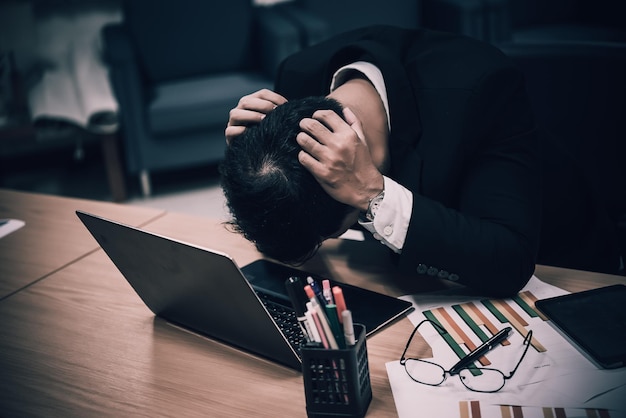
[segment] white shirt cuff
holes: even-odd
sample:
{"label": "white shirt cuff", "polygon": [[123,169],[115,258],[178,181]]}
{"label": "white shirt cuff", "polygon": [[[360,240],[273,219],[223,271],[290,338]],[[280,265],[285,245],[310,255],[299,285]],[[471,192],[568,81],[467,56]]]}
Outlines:
{"label": "white shirt cuff", "polygon": [[407,189],[388,177],[384,176],[384,197],[379,207],[373,222],[364,222],[359,219],[359,224],[372,233],[375,238],[399,254],[403,247],[406,237],[411,216],[413,199],[412,192]]}

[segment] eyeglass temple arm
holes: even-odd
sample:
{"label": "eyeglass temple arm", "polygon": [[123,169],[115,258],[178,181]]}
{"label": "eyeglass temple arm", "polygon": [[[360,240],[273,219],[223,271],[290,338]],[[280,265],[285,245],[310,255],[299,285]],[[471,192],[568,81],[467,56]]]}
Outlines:
{"label": "eyeglass temple arm", "polygon": [[529,330],[526,335],[524,339],[523,343],[525,346],[523,353],[513,370],[510,372],[508,376],[505,376],[505,379],[508,379],[512,377],[520,365],[526,354],[529,348],[531,339],[532,339],[533,331]]}
{"label": "eyeglass temple arm", "polygon": [[432,321],[428,319],[424,319],[419,323],[415,327],[412,332],[408,340],[404,350],[401,356],[400,363],[405,365],[406,360],[405,356],[414,336],[421,325],[426,322],[431,323],[437,330],[441,334],[447,334],[447,331],[440,325],[436,322]]}

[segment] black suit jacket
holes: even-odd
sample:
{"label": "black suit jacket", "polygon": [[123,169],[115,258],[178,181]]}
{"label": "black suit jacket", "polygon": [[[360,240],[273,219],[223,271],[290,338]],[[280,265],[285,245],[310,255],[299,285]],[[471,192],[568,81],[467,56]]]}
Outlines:
{"label": "black suit jacket", "polygon": [[346,33],[289,57],[281,66],[276,82],[276,91],[288,99],[328,94],[332,75],[341,66],[359,60],[371,62],[381,70],[386,85],[391,117],[390,151],[392,168],[389,176],[413,192],[413,210],[406,240],[398,261],[401,268],[415,273],[457,280],[489,295],[509,295],[520,289],[533,274],[539,240],[541,201],[537,138],[521,74],[501,52],[486,44],[464,37],[423,30],[408,30],[384,26],[375,26]]}

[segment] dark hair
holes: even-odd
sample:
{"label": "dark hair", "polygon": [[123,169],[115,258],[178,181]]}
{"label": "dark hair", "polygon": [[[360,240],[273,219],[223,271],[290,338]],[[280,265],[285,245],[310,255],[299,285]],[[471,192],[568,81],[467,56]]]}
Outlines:
{"label": "dark hair", "polygon": [[283,262],[294,264],[304,262],[314,254],[324,240],[338,230],[351,208],[331,198],[308,171],[299,163],[298,154],[301,149],[295,139],[300,130],[299,123],[303,118],[311,117],[317,109],[331,109],[343,117],[342,107],[337,101],[321,96],[288,101],[267,114],[260,124],[247,127],[242,135],[231,140],[220,167],[221,183],[232,218],[229,223],[234,229],[256,245],[257,249],[268,256]]}

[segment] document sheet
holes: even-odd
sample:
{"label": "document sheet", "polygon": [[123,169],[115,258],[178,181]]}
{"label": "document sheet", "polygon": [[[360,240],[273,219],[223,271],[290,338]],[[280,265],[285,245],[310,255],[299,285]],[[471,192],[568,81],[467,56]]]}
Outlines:
{"label": "document sheet", "polygon": [[21,220],[15,219],[0,219],[0,238],[4,237],[17,230],[24,226],[25,222]]}
{"label": "document sheet", "polygon": [[477,366],[498,369],[508,376],[523,354],[523,339],[530,329],[534,333],[526,355],[513,377],[497,393],[482,393],[470,391],[461,382],[458,376],[449,376],[440,386],[429,386],[413,381],[398,360],[386,364],[389,379],[397,409],[400,417],[433,416],[469,418],[484,417],[626,417],[626,368],[610,370],[599,369],[562,335],[534,306],[535,300],[569,293],[561,289],[547,284],[534,276],[519,294],[509,299],[491,299],[459,293],[460,290],[403,296],[402,299],[412,302],[416,310],[407,316],[415,326],[424,319],[435,319],[454,337],[446,341],[431,324],[423,324],[418,331],[432,348],[433,357],[425,359],[439,364],[447,370],[463,356],[471,351],[469,347],[476,346],[506,326],[514,328],[508,340],[488,352]]}

